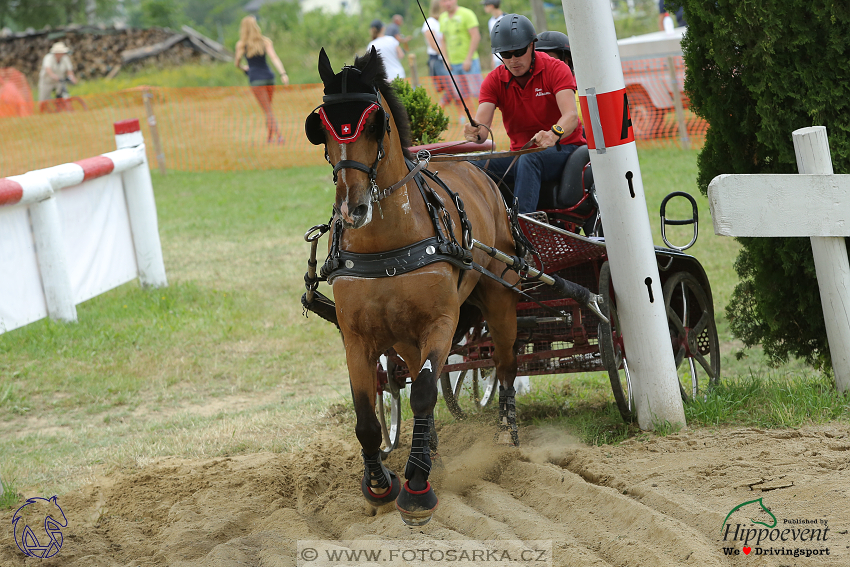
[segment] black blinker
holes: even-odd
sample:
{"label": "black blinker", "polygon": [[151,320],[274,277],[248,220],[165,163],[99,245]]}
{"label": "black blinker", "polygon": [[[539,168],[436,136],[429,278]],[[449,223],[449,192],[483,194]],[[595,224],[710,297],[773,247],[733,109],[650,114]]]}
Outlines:
{"label": "black blinker", "polygon": [[308,139],[313,145],[319,145],[324,144],[326,140],[323,126],[321,118],[317,112],[312,112],[307,118],[305,122],[305,132]]}

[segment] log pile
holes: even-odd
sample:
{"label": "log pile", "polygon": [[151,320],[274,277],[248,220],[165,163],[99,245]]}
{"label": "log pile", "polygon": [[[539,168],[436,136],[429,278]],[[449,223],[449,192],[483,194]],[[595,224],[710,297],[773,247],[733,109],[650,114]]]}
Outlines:
{"label": "log pile", "polygon": [[0,68],[11,67],[18,69],[33,83],[37,83],[42,60],[55,42],[62,41],[70,48],[74,71],[78,79],[89,79],[103,77],[114,77],[121,69],[132,70],[142,66],[172,67],[188,63],[207,62],[214,60],[232,61],[232,55],[221,45],[186,26],[179,32],[161,28],[139,29],[122,29],[76,26],[67,28],[15,34],[0,38]]}

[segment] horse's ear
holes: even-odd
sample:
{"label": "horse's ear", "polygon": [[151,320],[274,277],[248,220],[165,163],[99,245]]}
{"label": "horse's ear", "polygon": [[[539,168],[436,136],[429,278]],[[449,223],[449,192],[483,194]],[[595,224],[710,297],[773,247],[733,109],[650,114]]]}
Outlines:
{"label": "horse's ear", "polygon": [[333,79],[335,75],[328,57],[323,47],[319,55],[318,70],[323,83],[327,85]]}
{"label": "horse's ear", "polygon": [[381,67],[381,62],[377,54],[375,46],[372,46],[368,62],[361,72],[361,81],[369,85],[373,84],[375,78]]}

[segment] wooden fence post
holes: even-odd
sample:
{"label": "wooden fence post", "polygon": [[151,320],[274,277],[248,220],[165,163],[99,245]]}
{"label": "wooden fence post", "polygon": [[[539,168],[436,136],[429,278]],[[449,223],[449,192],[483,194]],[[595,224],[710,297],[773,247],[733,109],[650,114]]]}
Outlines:
{"label": "wooden fence post", "polygon": [[152,101],[153,95],[149,90],[145,90],[143,94],[143,98],[147,116],[147,121],[149,125],[156,154],[156,158],[160,172],[164,176],[167,172],[165,162],[165,158],[158,130],[157,122],[152,107]]}
{"label": "wooden fence post", "polygon": [[679,90],[676,70],[675,59],[673,56],[668,56],[667,61],[670,74],[675,112],[682,148],[685,149],[690,149],[690,141],[688,136],[682,100]]}
{"label": "wooden fence post", "polygon": [[411,84],[414,89],[419,86],[418,71],[416,67],[416,57],[414,53],[408,53],[408,61],[410,69],[410,76]]}

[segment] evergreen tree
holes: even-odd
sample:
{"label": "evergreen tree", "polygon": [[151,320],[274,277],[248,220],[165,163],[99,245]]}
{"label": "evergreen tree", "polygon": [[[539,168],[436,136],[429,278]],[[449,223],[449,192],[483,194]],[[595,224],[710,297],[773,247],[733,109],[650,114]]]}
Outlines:
{"label": "evergreen tree", "polygon": [[[691,102],[691,109],[710,124],[699,160],[699,185],[704,195],[711,180],[721,173],[797,173],[792,131],[817,124],[827,128],[835,174],[850,171],[850,33],[850,4],[845,0],[762,0],[758,2],[681,0],[689,27],[682,44],[687,70],[685,86]],[[810,242],[808,238],[740,238],[743,248],[734,266],[741,280],[726,311],[733,333],[749,347],[761,344],[769,358],[778,364],[794,354],[816,367],[830,368],[829,352]]]}

